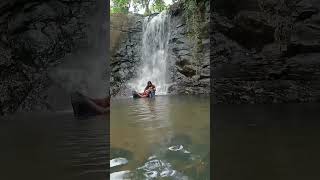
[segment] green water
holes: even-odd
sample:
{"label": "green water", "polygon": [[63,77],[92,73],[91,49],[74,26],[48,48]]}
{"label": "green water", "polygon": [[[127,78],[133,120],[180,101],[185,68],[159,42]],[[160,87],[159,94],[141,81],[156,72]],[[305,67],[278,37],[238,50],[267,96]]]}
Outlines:
{"label": "green water", "polygon": [[111,179],[200,179],[204,180],[209,178],[210,170],[209,172],[210,130],[210,104],[209,97],[187,96],[158,96],[153,99],[146,98],[136,99],[129,98],[119,99],[112,99],[111,104],[110,124],[111,156],[110,167],[111,165]]}

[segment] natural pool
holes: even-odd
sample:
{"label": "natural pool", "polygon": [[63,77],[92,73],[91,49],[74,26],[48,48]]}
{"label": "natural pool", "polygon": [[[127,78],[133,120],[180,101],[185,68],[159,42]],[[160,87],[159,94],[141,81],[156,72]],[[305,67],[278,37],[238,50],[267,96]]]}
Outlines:
{"label": "natural pool", "polygon": [[0,117],[0,135],[1,149],[0,158],[2,162],[0,166],[1,170],[0,179],[27,179],[66,180],[86,180],[90,179],[99,180],[105,180],[108,174],[109,135],[109,116],[107,115],[78,119],[74,117],[72,110],[56,112],[45,112],[21,113],[6,117]]}
{"label": "natural pool", "polygon": [[110,123],[111,157],[110,163],[111,171],[111,179],[203,179],[201,180],[209,179],[210,153],[210,98],[206,96],[158,96],[152,99],[146,98],[137,99],[127,98],[112,98],[111,105]]}

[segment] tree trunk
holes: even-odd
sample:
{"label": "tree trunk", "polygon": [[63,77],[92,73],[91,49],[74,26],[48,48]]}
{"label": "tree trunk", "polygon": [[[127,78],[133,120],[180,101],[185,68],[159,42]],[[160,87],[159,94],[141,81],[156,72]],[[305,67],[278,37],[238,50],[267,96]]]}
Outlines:
{"label": "tree trunk", "polygon": [[145,0],[145,14],[149,15],[151,13],[149,8],[149,4],[150,0]]}

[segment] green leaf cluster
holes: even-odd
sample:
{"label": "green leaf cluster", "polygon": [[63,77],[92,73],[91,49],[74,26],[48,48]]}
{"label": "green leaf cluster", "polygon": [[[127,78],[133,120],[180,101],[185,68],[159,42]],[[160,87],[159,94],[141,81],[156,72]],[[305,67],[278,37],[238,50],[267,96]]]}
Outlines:
{"label": "green leaf cluster", "polygon": [[113,6],[111,8],[111,13],[128,13],[129,11],[130,4],[130,0],[112,0],[113,2]]}
{"label": "green leaf cluster", "polygon": [[112,0],[113,4],[111,7],[111,13],[123,13],[127,14],[129,11],[130,5],[132,5],[134,9],[135,12],[137,12],[139,7],[145,9],[145,15],[149,15],[152,13],[158,13],[168,8],[165,3],[164,0],[152,0],[154,1],[148,0]]}
{"label": "green leaf cluster", "polygon": [[200,10],[199,9],[199,5],[197,1],[198,0],[185,0],[184,7],[186,23],[188,28],[188,35],[191,40],[196,43],[196,46],[192,49],[193,59],[200,61],[201,57],[201,54],[197,53],[201,50],[202,46],[201,45],[201,40],[202,28],[203,18]]}
{"label": "green leaf cluster", "polygon": [[155,0],[153,4],[152,3],[151,11],[154,13],[161,12],[168,9],[168,8],[163,0]]}

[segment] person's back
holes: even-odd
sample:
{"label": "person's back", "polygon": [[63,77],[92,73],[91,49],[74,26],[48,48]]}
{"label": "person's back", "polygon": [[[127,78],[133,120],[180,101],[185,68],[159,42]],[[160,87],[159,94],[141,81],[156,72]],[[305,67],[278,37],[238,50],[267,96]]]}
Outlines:
{"label": "person's back", "polygon": [[152,84],[149,88],[149,97],[151,98],[155,96],[155,92],[156,88],[155,90],[155,85]]}

